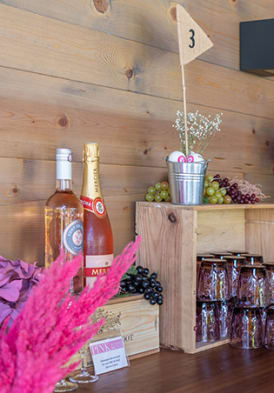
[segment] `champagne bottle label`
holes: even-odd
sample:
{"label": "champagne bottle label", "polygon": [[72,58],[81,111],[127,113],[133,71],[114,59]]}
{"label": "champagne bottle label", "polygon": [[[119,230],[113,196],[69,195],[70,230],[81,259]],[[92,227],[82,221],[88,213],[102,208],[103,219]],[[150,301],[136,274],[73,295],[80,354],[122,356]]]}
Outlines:
{"label": "champagne bottle label", "polygon": [[80,220],[75,220],[70,223],[65,229],[63,235],[63,244],[67,251],[74,255],[80,254],[78,253],[82,251],[83,245],[83,225],[81,220],[79,219]]}
{"label": "champagne bottle label", "polygon": [[83,205],[84,209],[85,209],[93,213],[98,217],[99,217],[103,218],[106,214],[106,210],[104,202],[102,198],[100,197],[98,197],[94,199],[84,196],[81,196],[80,199]]}
{"label": "champagne bottle label", "polygon": [[102,274],[106,274],[112,263],[113,259],[113,254],[109,254],[105,255],[88,255],[85,257],[85,261],[84,276],[86,281],[86,285],[92,287],[98,276]]}

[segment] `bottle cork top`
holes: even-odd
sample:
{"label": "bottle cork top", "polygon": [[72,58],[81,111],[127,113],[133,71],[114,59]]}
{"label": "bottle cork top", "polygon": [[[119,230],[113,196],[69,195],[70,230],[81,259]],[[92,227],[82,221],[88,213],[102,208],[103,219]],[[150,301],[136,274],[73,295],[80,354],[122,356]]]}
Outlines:
{"label": "bottle cork top", "polygon": [[56,151],[56,160],[67,161],[71,162],[72,160],[72,154],[71,149],[67,148],[57,148]]}
{"label": "bottle cork top", "polygon": [[71,180],[72,178],[72,156],[71,149],[65,148],[57,148],[56,151],[56,179],[58,180],[62,180],[66,179],[67,180]]}
{"label": "bottle cork top", "polygon": [[84,145],[83,155],[84,161],[90,161],[97,160],[99,157],[99,148],[98,143],[88,143]]}

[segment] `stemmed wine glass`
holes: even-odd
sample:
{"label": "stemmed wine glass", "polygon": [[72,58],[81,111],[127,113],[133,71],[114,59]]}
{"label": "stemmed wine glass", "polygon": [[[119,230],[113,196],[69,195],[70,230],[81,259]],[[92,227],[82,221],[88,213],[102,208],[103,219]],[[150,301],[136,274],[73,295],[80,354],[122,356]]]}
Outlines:
{"label": "stemmed wine glass", "polygon": [[[74,382],[67,380],[64,378],[61,379],[61,380],[57,382],[54,389],[54,393],[69,392],[74,391],[78,389],[78,384]],[[73,280],[71,280],[70,288],[70,292],[71,294],[76,295],[74,292],[73,285]],[[68,309],[70,306],[70,302],[68,305]]]}
{"label": "stemmed wine glass", "polygon": [[63,378],[64,379],[62,379],[56,383],[54,390],[54,393],[61,392],[69,392],[77,390],[78,386],[78,384],[76,383],[74,383]]}
{"label": "stemmed wine glass", "polygon": [[87,370],[88,364],[87,358],[88,354],[88,346],[87,344],[79,351],[81,358],[81,367],[80,372],[73,376],[68,379],[73,383],[91,383],[96,382],[99,378],[96,374],[92,374]]}

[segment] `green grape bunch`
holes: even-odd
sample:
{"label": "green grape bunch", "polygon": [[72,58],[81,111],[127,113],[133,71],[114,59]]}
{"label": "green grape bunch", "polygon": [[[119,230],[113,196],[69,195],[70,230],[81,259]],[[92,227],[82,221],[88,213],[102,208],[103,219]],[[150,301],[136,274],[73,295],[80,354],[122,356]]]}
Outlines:
{"label": "green grape bunch", "polygon": [[146,201],[151,202],[155,201],[156,202],[169,202],[171,201],[170,190],[169,185],[167,181],[163,181],[161,182],[157,182],[154,186],[150,186],[147,188],[147,192],[145,196]]}
{"label": "green grape bunch", "polygon": [[229,183],[224,182],[224,184],[221,180],[220,175],[211,176],[207,175],[205,179],[204,188],[203,202],[207,204],[207,203],[212,204],[231,204],[232,200],[231,196],[227,194],[227,185],[229,185]]}
{"label": "green grape bunch", "polygon": [[219,204],[231,204],[229,203],[238,204],[254,204],[258,203],[268,197],[263,194],[260,185],[256,185],[250,184],[247,180],[238,178],[230,179],[226,177],[222,178],[218,173],[214,176],[206,176],[204,187],[204,196],[203,201],[204,203]]}

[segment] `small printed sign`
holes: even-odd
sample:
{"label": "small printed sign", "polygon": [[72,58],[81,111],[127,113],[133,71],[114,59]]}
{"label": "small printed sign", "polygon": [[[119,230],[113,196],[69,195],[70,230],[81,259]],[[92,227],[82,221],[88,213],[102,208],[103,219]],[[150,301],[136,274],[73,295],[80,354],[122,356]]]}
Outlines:
{"label": "small printed sign", "polygon": [[129,366],[124,343],[123,338],[120,336],[112,338],[98,341],[97,341],[89,345],[92,358],[94,366],[95,372],[98,375]]}

